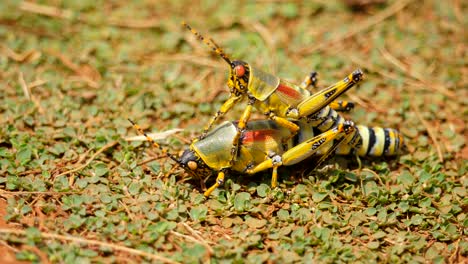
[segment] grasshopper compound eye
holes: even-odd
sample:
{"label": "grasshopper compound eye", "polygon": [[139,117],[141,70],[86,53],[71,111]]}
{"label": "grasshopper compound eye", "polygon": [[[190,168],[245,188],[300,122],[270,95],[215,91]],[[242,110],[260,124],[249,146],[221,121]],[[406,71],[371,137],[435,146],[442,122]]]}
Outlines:
{"label": "grasshopper compound eye", "polygon": [[194,161],[189,161],[187,164],[187,165],[190,169],[194,171],[195,170],[197,170],[198,166],[198,164]]}
{"label": "grasshopper compound eye", "polygon": [[245,67],[242,65],[238,65],[234,67],[234,71],[237,77],[242,77],[245,73]]}

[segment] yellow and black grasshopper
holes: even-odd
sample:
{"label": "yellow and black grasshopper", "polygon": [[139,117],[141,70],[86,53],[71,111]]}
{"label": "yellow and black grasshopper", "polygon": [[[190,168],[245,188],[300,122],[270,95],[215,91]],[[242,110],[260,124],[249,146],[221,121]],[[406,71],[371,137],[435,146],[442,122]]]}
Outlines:
{"label": "yellow and black grasshopper", "polygon": [[353,86],[362,80],[363,76],[363,72],[359,69],[350,74],[344,79],[329,87],[312,94],[306,87],[314,83],[315,76],[312,74],[306,77],[305,81],[300,85],[295,85],[263,71],[246,62],[239,60],[232,60],[212,41],[208,41],[201,35],[184,22],[183,25],[192,32],[195,36],[206,44],[228,64],[230,68],[230,72],[227,84],[230,90],[230,97],[220,108],[205,128],[200,138],[203,138],[218,118],[226,113],[238,102],[245,98],[249,99],[247,105],[237,125],[238,129],[233,141],[231,150],[234,158],[237,150],[237,146],[241,131],[245,128],[246,124],[250,118],[252,107],[256,108],[279,125],[290,130],[292,137],[300,128],[293,121],[309,117],[314,115],[323,108],[329,105],[333,106],[342,107],[338,104],[331,104],[334,100],[344,93]]}
{"label": "yellow and black grasshopper", "polygon": [[[146,136],[147,140],[151,142],[189,172],[193,172],[199,175],[206,175],[214,172],[218,173],[215,184],[205,191],[204,195],[209,196],[215,188],[223,184],[225,176],[229,171],[234,171],[248,174],[252,174],[273,168],[271,186],[277,187],[277,168],[282,165],[286,166],[293,165],[313,155],[320,155],[326,157],[333,153],[343,155],[354,153],[360,156],[391,156],[399,154],[403,146],[403,139],[400,133],[394,129],[374,127],[355,126],[353,122],[346,120],[323,133],[304,121],[293,121],[300,129],[293,137],[289,130],[278,125],[272,120],[256,120],[248,122],[239,139],[239,147],[236,158],[233,160],[230,152],[232,141],[237,135],[237,122],[225,122],[212,130],[202,139],[196,140],[183,153],[179,159],[163,149],[142,131],[134,122],[130,121],[138,131]],[[315,164],[318,165],[324,159],[322,158]]]}

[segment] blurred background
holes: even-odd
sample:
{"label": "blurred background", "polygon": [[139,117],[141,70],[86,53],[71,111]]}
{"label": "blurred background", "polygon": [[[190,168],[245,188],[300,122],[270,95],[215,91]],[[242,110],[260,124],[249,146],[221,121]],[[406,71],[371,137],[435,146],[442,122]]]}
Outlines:
{"label": "blurred background", "polygon": [[[73,261],[85,259],[101,261],[135,259],[135,255],[124,250],[106,254],[97,247],[60,246],[59,239],[49,245],[41,243],[37,231],[67,234],[112,242],[154,253],[159,252],[181,262],[214,257],[233,262],[249,255],[248,261],[304,261],[309,259],[333,262],[340,260],[380,260],[398,257],[414,260],[412,253],[425,257],[420,261],[440,260],[457,261],[462,254],[459,236],[466,224],[466,176],[468,151],[466,130],[468,87],[466,24],[467,3],[463,1],[357,0],[329,1],[195,1],[7,1],[0,2],[0,200],[2,219],[0,237],[11,259]],[[384,208],[388,214],[409,195],[415,199],[407,203],[423,216],[408,224],[403,222],[414,216],[397,214],[384,231],[373,227],[349,238],[349,229],[329,231],[338,235],[340,243],[310,227],[307,222],[329,227],[340,226],[330,214],[349,220],[345,207],[337,203],[335,209],[326,209],[328,220],[312,210],[322,199],[310,199],[320,185],[327,191],[330,182],[323,178],[316,184],[305,184],[304,195],[281,196],[282,205],[253,199],[248,209],[231,206],[239,197],[228,193],[240,189],[255,196],[255,186],[269,182],[268,177],[253,179],[254,185],[227,184],[228,196],[204,204],[197,181],[192,186],[184,180],[184,174],[156,150],[143,143],[128,144],[121,138],[136,134],[126,118],[131,118],[146,130],[157,132],[179,127],[185,130],[163,141],[166,147],[176,153],[190,143],[228,96],[226,84],[228,70],[225,63],[180,24],[183,20],[205,36],[212,39],[231,57],[241,59],[298,85],[312,69],[319,73],[319,87],[325,87],[341,79],[356,68],[365,70],[365,80],[341,98],[356,102],[355,110],[347,116],[359,124],[397,128],[405,135],[409,152],[396,161],[372,163],[367,171],[352,171],[360,180],[381,175],[384,180],[376,180],[377,193],[392,189],[394,207],[387,196],[375,204],[348,197],[354,206]],[[36,227],[11,243],[10,230],[22,230],[28,227]],[[224,119],[236,120],[246,104],[238,104]],[[296,205],[312,211],[294,219]],[[304,241],[303,236],[317,238],[299,246],[291,241]],[[271,236],[253,230],[258,226],[277,236]],[[303,231],[275,234],[284,228]],[[429,198],[429,205],[419,205],[417,201]],[[358,222],[369,224],[374,220],[365,217]],[[399,237],[399,230],[408,230],[408,236]],[[459,207],[441,210],[445,203]],[[195,230],[182,226],[187,220]],[[358,181],[354,186],[357,193],[362,187]],[[454,195],[440,201],[446,192]],[[301,216],[314,221],[300,222]],[[270,215],[259,214],[268,208]],[[153,222],[168,224],[154,227]],[[255,237],[243,236],[244,231]],[[192,240],[174,234],[190,236]],[[265,118],[257,113],[253,117]]]}

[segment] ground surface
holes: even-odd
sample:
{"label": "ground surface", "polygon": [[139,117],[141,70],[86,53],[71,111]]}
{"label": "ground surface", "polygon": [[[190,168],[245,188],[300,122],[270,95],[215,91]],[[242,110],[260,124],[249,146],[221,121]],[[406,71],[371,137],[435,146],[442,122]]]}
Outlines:
{"label": "ground surface", "polygon": [[[377,1],[373,4],[351,8],[345,4],[370,1],[303,1],[289,1],[227,2],[205,1],[138,1],[133,2],[105,1],[1,1],[0,6],[0,164],[0,250],[5,253],[0,262],[30,261],[79,263],[94,262],[206,262],[286,263],[313,260],[321,263],[352,262],[388,262],[437,263],[466,261],[468,245],[467,238],[467,115],[468,81],[466,25],[468,8],[465,1]],[[229,54],[297,83],[311,70],[319,71],[319,87],[325,87],[359,67],[365,70],[365,81],[343,97],[357,103],[356,109],[349,115],[356,123],[397,128],[404,134],[410,152],[396,160],[366,160],[361,170],[352,164],[321,171],[310,172],[305,165],[283,169],[280,173],[279,190],[270,190],[268,173],[250,177],[232,178],[208,199],[203,198],[200,181],[191,179],[159,151],[143,143],[129,143],[121,138],[136,135],[126,118],[132,118],[147,130],[156,132],[178,127],[185,130],[160,142],[175,154],[187,145],[227,97],[225,64],[180,25],[183,20],[213,39]],[[225,118],[237,119],[245,105],[239,105]]]}

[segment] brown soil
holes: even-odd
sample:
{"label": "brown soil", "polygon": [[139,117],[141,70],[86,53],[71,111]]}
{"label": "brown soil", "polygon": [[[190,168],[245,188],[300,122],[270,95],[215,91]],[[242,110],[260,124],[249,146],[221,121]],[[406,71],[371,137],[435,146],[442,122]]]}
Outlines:
{"label": "brown soil", "polygon": [[[8,246],[7,242],[2,239],[0,239],[0,252],[2,252],[0,255],[0,263],[5,264],[21,264],[28,263],[30,262],[20,261],[16,260],[14,248]],[[6,209],[7,207],[7,203],[4,199],[0,198],[0,228],[6,228],[10,229],[15,228],[14,226],[10,224],[5,221],[5,217],[7,213]]]}

